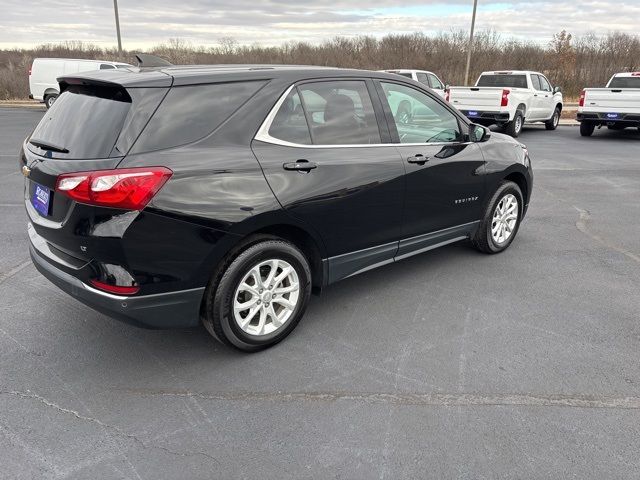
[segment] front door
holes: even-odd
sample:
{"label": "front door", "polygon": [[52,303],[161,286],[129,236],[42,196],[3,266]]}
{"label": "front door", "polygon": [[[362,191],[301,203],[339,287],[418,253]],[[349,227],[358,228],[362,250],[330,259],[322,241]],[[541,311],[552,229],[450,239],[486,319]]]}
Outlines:
{"label": "front door", "polygon": [[403,241],[400,246],[399,256],[413,249],[420,249],[436,243],[466,236],[481,217],[485,190],[485,185],[482,171],[485,162],[479,145],[468,141],[457,116],[436,96],[407,85],[380,81],[378,91],[390,125],[392,138],[396,141],[407,171],[405,205],[403,219]]}
{"label": "front door", "polygon": [[391,261],[395,255],[402,228],[401,214],[404,189],[404,166],[396,147],[390,144],[389,132],[382,111],[374,108],[370,91],[375,91],[371,80],[321,80],[292,87],[277,109],[277,114],[264,124],[253,143],[253,149],[276,197],[287,212],[319,233],[323,240],[329,256],[329,279],[333,281],[343,278],[371,265]]}
{"label": "front door", "polygon": [[548,81],[543,75],[539,75],[540,84],[542,90],[540,100],[541,98],[541,102],[540,119],[545,120],[550,119],[553,114],[555,110],[555,101],[553,91],[551,85]]}

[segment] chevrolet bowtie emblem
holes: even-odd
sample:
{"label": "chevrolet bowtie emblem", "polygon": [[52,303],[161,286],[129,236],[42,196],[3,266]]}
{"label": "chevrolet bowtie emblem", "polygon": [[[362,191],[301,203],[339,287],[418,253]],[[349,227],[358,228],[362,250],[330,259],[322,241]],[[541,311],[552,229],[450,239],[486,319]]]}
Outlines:
{"label": "chevrolet bowtie emblem", "polygon": [[29,168],[30,167],[24,166],[22,168],[22,173],[24,176],[25,177],[29,177],[30,173],[31,173],[31,169]]}

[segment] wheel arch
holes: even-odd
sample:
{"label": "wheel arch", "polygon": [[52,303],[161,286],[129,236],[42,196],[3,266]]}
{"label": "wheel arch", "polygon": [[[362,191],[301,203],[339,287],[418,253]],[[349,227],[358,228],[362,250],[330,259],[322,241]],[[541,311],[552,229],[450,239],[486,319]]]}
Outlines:
{"label": "wheel arch", "polygon": [[251,235],[271,235],[289,241],[302,251],[309,262],[312,275],[312,286],[314,293],[319,293],[326,282],[325,267],[323,260],[326,256],[322,244],[308,231],[300,226],[282,223],[264,227],[252,232]]}
{"label": "wheel arch", "polygon": [[43,94],[43,97],[49,95],[59,95],[59,91],[56,89],[49,87],[50,88],[46,88]]}
{"label": "wheel arch", "polygon": [[503,180],[511,181],[517,184],[520,189],[522,193],[525,204],[523,207],[523,212],[529,197],[529,186],[526,178],[524,174],[517,171],[513,171],[506,175]]}

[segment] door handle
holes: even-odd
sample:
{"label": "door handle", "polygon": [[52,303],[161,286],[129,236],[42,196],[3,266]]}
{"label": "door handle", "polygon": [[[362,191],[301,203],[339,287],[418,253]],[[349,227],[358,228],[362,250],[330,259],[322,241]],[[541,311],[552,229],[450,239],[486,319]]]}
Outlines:
{"label": "door handle", "polygon": [[307,172],[313,169],[317,168],[318,165],[314,162],[310,162],[306,160],[302,159],[295,162],[284,163],[283,166],[284,169],[290,171],[300,171]]}
{"label": "door handle", "polygon": [[428,161],[429,161],[429,157],[427,157],[421,154],[417,154],[414,156],[408,157],[407,160],[408,163],[412,163],[416,164],[423,165]]}
{"label": "door handle", "polygon": [[539,95],[537,94],[532,95],[535,97],[536,97]]}

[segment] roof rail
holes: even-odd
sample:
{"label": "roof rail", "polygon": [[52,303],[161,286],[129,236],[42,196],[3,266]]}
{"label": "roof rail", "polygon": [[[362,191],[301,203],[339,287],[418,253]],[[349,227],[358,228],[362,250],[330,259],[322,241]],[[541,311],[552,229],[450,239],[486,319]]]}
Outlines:
{"label": "roof rail", "polygon": [[138,62],[138,67],[142,68],[147,67],[160,67],[173,66],[173,64],[162,58],[154,55],[139,53],[135,55]]}

